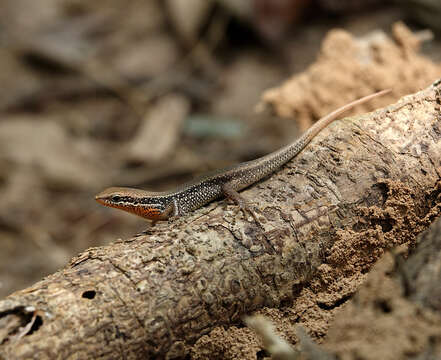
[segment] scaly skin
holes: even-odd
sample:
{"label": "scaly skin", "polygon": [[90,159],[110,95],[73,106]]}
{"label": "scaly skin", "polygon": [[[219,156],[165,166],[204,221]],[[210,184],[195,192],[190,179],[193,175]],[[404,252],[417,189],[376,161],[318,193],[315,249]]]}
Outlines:
{"label": "scaly skin", "polygon": [[151,192],[133,188],[115,187],[109,188],[98,194],[95,199],[101,204],[126,211],[153,221],[165,220],[172,216],[181,216],[189,213],[222,196],[230,197],[243,208],[248,209],[245,201],[237,192],[255,183],[273,172],[300,153],[315,136],[344,112],[358,105],[390,92],[390,90],[384,90],[356,100],[338,109],[319,120],[298,139],[292,143],[272,153],[257,159],[212,172],[190,182],[186,183],[171,191],[159,192]]}

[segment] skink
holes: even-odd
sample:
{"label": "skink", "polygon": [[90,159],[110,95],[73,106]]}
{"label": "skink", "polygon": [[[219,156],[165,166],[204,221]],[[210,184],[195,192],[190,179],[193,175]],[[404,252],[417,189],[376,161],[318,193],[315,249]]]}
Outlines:
{"label": "skink", "polygon": [[96,200],[103,205],[123,210],[153,221],[165,220],[172,216],[183,216],[222,196],[230,198],[244,210],[249,210],[246,200],[239,195],[239,191],[259,181],[279,168],[300,153],[315,136],[344,112],[358,105],[390,92],[390,88],[364,97],[347,104],[322,118],[306,131],[300,138],[276,151],[257,159],[212,172],[182,185],[171,191],[155,192],[132,188],[118,187],[111,187],[96,195]]}

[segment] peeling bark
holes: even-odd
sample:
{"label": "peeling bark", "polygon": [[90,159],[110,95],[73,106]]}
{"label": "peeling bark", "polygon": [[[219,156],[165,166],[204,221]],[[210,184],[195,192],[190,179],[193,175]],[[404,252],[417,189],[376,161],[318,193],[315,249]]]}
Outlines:
{"label": "peeling bark", "polygon": [[[277,308],[292,303],[299,294],[299,290],[319,274],[322,279],[326,271],[334,277],[365,273],[386,249],[401,244],[413,244],[416,234],[427,226],[439,212],[438,202],[441,155],[441,118],[437,93],[441,87],[439,83],[386,108],[360,117],[336,122],[323,131],[303,153],[269,178],[243,192],[243,196],[253,201],[260,224],[246,218],[235,206],[224,201],[215,202],[191,215],[169,223],[162,223],[131,239],[117,242],[109,246],[87,250],[72,261],[67,267],[24,290],[14,293],[0,303],[0,357],[21,359],[72,358],[135,359],[185,357],[196,341],[217,326],[238,324],[242,316],[264,307]],[[332,302],[322,301],[324,306],[333,306]]]}

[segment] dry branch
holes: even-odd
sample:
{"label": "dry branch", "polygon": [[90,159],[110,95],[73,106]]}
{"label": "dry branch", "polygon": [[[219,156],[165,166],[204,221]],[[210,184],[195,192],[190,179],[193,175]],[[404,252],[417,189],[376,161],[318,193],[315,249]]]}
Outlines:
{"label": "dry branch", "polygon": [[68,358],[138,359],[186,356],[196,341],[215,327],[240,323],[243,315],[265,307],[275,308],[292,304],[302,287],[325,274],[337,281],[341,277],[363,274],[387,248],[414,241],[416,233],[426,227],[439,212],[437,201],[431,201],[433,194],[437,194],[441,168],[441,123],[437,90],[439,83],[388,107],[364,116],[334,123],[322,132],[302,154],[268,179],[245,191],[243,195],[255,203],[259,224],[245,218],[237,208],[224,202],[216,202],[186,217],[173,222],[160,224],[143,234],[105,247],[89,249],[73,260],[70,265],[27,289],[14,293],[0,303],[0,357],[25,359]]}

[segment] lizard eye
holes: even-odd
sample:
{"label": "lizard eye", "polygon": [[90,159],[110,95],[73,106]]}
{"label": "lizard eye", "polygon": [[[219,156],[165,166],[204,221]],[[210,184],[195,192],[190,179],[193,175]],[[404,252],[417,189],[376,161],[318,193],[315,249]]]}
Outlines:
{"label": "lizard eye", "polygon": [[111,199],[113,202],[117,202],[121,201],[121,197],[117,195],[113,195],[111,198]]}

